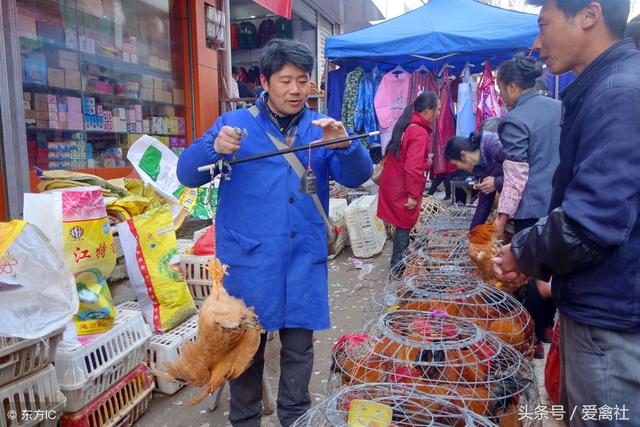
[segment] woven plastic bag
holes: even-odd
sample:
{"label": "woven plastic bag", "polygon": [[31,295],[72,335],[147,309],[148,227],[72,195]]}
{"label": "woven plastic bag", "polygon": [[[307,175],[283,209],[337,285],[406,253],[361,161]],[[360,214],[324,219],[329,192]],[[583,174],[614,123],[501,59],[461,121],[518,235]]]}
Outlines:
{"label": "woven plastic bag", "polygon": [[176,262],[179,262],[175,230],[170,209],[166,204],[117,225],[120,241],[125,258],[130,281],[139,302],[145,320],[155,332],[166,332],[196,313],[196,306]]}
{"label": "woven plastic bag", "polygon": [[39,227],[62,256],[68,268],[75,278],[80,305],[74,320],[78,335],[85,335],[103,333],[112,328],[116,312],[107,281],[115,266],[116,258],[114,245],[104,200],[100,187],[81,187],[36,194],[25,194],[24,209],[24,219]]}
{"label": "woven plastic bag", "polygon": [[51,333],[67,324],[78,310],[78,298],[74,278],[60,255],[52,246],[44,234],[36,227],[23,221],[15,221],[0,224],[0,320],[0,336],[8,336],[26,339],[36,339]]}

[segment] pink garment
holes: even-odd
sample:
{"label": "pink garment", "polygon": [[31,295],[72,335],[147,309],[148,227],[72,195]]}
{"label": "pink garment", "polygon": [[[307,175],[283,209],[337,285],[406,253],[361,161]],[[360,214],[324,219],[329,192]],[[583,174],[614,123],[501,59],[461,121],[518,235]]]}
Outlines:
{"label": "pink garment", "polygon": [[446,144],[451,137],[455,136],[456,131],[453,111],[452,111],[448,69],[444,69],[444,75],[443,82],[440,89],[441,114],[438,121],[439,140],[440,150],[434,150],[433,166],[432,170],[435,175],[454,172],[456,169],[451,163],[446,161],[444,154]]}
{"label": "pink garment", "polygon": [[409,91],[411,79],[411,74],[405,72],[396,74],[391,71],[383,76],[379,87],[374,99],[374,104],[376,113],[380,127],[380,132],[382,153],[384,153],[391,137],[393,127],[409,102]]}
{"label": "pink garment", "polygon": [[437,82],[432,72],[423,70],[418,70],[411,74],[410,96],[409,99],[409,103],[413,103],[420,93],[430,91],[437,93]]}
{"label": "pink garment", "polygon": [[496,117],[502,117],[504,114],[502,106],[502,100],[496,91],[495,80],[488,61],[485,64],[485,69],[478,85],[478,107],[476,117],[476,127],[478,130],[485,119]]}
{"label": "pink garment", "polygon": [[507,214],[510,218],[514,216],[517,211],[525,188],[528,181],[529,171],[529,164],[525,162],[517,162],[506,160],[503,163],[503,188],[500,197],[497,212]]}

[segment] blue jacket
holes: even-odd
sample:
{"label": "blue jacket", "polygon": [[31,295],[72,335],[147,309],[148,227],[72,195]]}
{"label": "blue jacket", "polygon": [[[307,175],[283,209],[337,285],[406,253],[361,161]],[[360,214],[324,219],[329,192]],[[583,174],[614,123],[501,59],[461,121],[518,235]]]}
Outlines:
{"label": "blue jacket", "polygon": [[[357,133],[366,133],[379,130],[379,126],[373,105],[375,94],[382,78],[382,74],[375,68],[372,72],[366,73],[361,80],[359,86],[356,101],[356,107],[354,117],[354,131]],[[371,146],[380,146],[380,136],[378,135],[368,137],[368,144]]]}
{"label": "blue jacket", "polygon": [[[310,196],[300,193],[300,180],[283,156],[276,157],[234,165],[230,181],[221,181],[216,219],[216,252],[223,263],[230,266],[224,285],[229,294],[243,299],[247,305],[254,306],[264,328],[270,332],[285,327],[298,327],[313,330],[330,328],[327,277],[327,246],[325,225]],[[247,130],[248,136],[243,139],[236,157],[240,158],[275,150],[275,146],[265,133],[265,129],[282,140],[283,136],[267,116],[260,101],[261,114],[256,119],[246,110],[239,110],[223,114],[208,131],[188,148],[180,157],[177,171],[179,180],[188,187],[197,187],[209,181],[208,173],[197,173],[197,167],[212,163],[222,158],[212,147],[220,129],[226,125]],[[373,167],[368,153],[358,141],[353,141],[349,148],[332,150],[324,148],[311,151],[311,165],[318,179],[318,195],[328,213],[329,177],[349,187],[357,187],[371,176]],[[324,116],[308,109],[299,120],[294,145],[303,145],[322,138],[322,130],[310,123]],[[308,164],[308,151],[296,153],[304,166]]]}
{"label": "blue jacket", "polygon": [[615,44],[588,66],[562,94],[564,110],[560,148],[560,163],[555,177],[549,217],[514,237],[514,253],[522,270],[537,277],[553,275],[552,292],[561,312],[575,321],[603,328],[640,333],[640,57],[640,53],[629,39]]}
{"label": "blue jacket", "polygon": [[517,162],[523,162],[529,164],[529,176],[518,209],[514,215],[514,219],[525,219],[540,218],[547,215],[552,191],[552,180],[559,162],[559,156],[561,105],[559,101],[548,98],[539,94],[533,89],[520,96],[514,106],[501,121],[499,127],[499,134],[506,160]]}

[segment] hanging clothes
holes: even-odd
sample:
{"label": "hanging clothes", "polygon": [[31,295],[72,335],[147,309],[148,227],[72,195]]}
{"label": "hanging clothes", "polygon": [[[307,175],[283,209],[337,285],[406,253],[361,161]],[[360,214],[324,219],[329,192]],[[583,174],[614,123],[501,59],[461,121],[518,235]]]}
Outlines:
{"label": "hanging clothes", "polygon": [[444,154],[446,144],[450,138],[454,136],[456,128],[450,91],[450,84],[448,68],[445,68],[439,94],[441,105],[441,114],[438,121],[439,141],[439,150],[434,150],[433,171],[434,175],[446,174],[454,172],[456,168],[453,164],[447,161]]}
{"label": "hanging clothes", "polygon": [[[357,133],[372,132],[379,129],[377,118],[374,109],[370,107],[373,105],[376,91],[376,83],[381,80],[381,75],[376,66],[370,73],[366,73],[360,82],[356,103],[354,122],[354,131]],[[380,146],[380,138],[378,134],[377,136],[370,136],[366,142],[371,147]]]}
{"label": "hanging clothes", "polygon": [[488,61],[486,61],[484,71],[478,86],[478,103],[476,117],[476,129],[480,129],[481,125],[486,119],[494,117],[501,117],[504,115],[502,107],[502,101],[496,90],[494,77]]}
{"label": "hanging clothes", "polygon": [[291,21],[285,18],[281,17],[275,21],[276,37],[282,39],[293,39],[293,33]]}
{"label": "hanging clothes", "polygon": [[384,75],[374,99],[374,104],[376,113],[380,127],[380,137],[383,156],[390,140],[393,128],[397,120],[402,114],[409,101],[409,92],[410,88],[411,74],[405,72],[397,73],[392,71]]}
{"label": "hanging clothes", "polygon": [[238,27],[238,44],[240,49],[252,49],[257,47],[257,31],[256,27],[252,22],[248,21],[242,21]]}
{"label": "hanging clothes", "polygon": [[231,48],[233,49],[237,49],[239,48],[238,35],[238,25],[234,23],[230,25],[230,30]]}
{"label": "hanging clothes", "polygon": [[327,115],[337,120],[342,120],[342,113],[343,97],[345,88],[347,71],[345,67],[342,67],[336,70],[329,71],[327,77]]}
{"label": "hanging clothes", "polygon": [[424,69],[419,69],[412,73],[411,77],[410,92],[409,103],[413,103],[420,93],[424,92],[431,91],[437,94],[438,92],[438,87],[436,79],[434,75],[430,70]]}
{"label": "hanging clothes", "polygon": [[477,86],[471,81],[470,74],[470,66],[468,63],[464,69],[462,75],[462,83],[460,83],[458,87],[457,108],[457,119],[456,134],[457,136],[468,137],[476,128],[476,116]]}
{"label": "hanging clothes", "polygon": [[267,19],[263,20],[260,25],[258,30],[257,39],[257,46],[262,47],[268,42],[276,36],[277,32],[275,24],[273,20],[267,18]]}
{"label": "hanging clothes", "polygon": [[347,131],[354,131],[354,118],[355,114],[357,97],[360,82],[364,74],[364,70],[359,67],[347,74],[343,98],[341,120]]}

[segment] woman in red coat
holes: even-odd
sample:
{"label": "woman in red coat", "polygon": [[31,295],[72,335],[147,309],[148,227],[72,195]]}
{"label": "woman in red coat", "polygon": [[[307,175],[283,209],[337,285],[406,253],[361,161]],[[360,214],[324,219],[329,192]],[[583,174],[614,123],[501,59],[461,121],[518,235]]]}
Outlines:
{"label": "woman in red coat", "polygon": [[403,254],[409,244],[409,232],[415,225],[419,217],[423,192],[425,188],[425,171],[431,167],[431,160],[430,156],[435,127],[440,113],[441,105],[437,95],[433,92],[424,92],[418,96],[414,102],[405,108],[404,112],[394,126],[391,140],[386,150],[384,164],[379,185],[378,217],[384,221],[396,226],[391,263],[392,268],[402,260]]}

